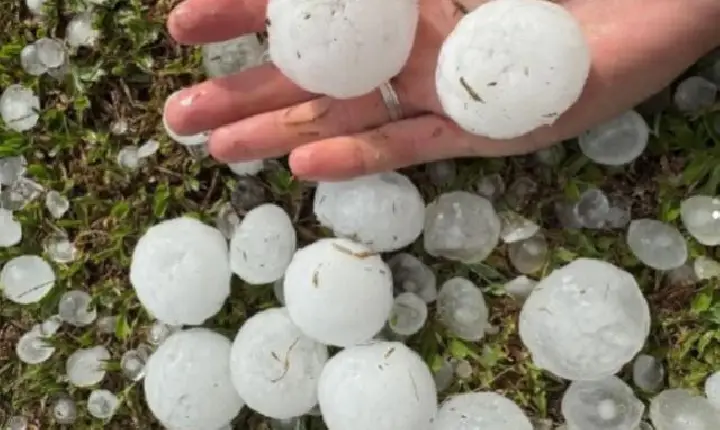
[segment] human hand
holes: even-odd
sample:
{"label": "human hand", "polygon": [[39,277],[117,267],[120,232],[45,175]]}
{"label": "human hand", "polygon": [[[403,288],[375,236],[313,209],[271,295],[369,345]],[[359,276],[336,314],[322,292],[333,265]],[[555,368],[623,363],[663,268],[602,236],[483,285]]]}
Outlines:
{"label": "human hand", "polygon": [[[290,152],[290,165],[294,174],[300,178],[318,180],[335,180],[448,158],[509,156],[531,152],[575,136],[592,126],[620,114],[661,89],[704,54],[720,42],[715,24],[720,16],[715,0],[695,0],[689,3],[675,0],[561,0],[579,21],[589,42],[592,56],[592,68],[581,99],[551,126],[541,128],[518,139],[497,141],[468,134],[444,116],[435,91],[435,69],[440,46],[462,15],[458,7],[461,2],[478,4],[478,0],[420,0],[421,8],[416,41],[408,63],[392,83],[399,97],[405,119],[393,122],[378,91],[355,99],[335,100],[306,92],[288,80],[271,63],[226,77],[216,78],[184,90],[167,105],[167,120],[173,130],[184,135],[213,129],[209,142],[210,153],[221,162],[233,162],[282,156]],[[171,13],[168,26],[173,37],[183,44],[203,44],[263,30],[267,0],[186,0]]]}

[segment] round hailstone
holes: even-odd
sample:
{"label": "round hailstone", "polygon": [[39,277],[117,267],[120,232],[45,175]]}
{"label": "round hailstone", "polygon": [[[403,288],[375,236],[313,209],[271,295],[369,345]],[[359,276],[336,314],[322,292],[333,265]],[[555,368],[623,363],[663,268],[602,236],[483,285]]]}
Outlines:
{"label": "round hailstone", "polygon": [[706,398],[694,395],[689,391],[681,389],[668,389],[653,398],[650,405],[650,418],[656,430],[717,430],[718,412]]}
{"label": "round hailstone", "polygon": [[132,381],[140,381],[145,375],[145,368],[147,357],[141,351],[135,350],[128,350],[121,356],[120,365],[121,371],[125,377]]}
{"label": "round hailstone", "polygon": [[409,336],[418,332],[424,325],[427,319],[428,314],[427,303],[421,298],[414,293],[406,292],[398,295],[395,299],[388,323],[392,332],[401,336]]}
{"label": "round hailstone", "polygon": [[272,308],[259,313],[248,319],[240,329],[233,343],[230,358],[230,367],[233,385],[247,406],[265,416],[280,419],[286,419],[306,414],[313,407],[317,404],[317,386],[321,371],[328,359],[328,352],[325,346],[307,337],[292,323],[285,308]]}
{"label": "round hailstone", "polygon": [[44,334],[40,325],[36,325],[28,332],[21,336],[16,345],[16,353],[21,362],[28,364],[39,364],[47,361],[53,354],[56,348],[43,340],[46,335]]}
{"label": "round hailstone", "polygon": [[59,301],[58,309],[58,314],[62,320],[72,325],[79,327],[83,327],[91,324],[95,321],[97,314],[96,308],[92,303],[92,297],[86,292],[78,290],[71,290],[63,294]]}
{"label": "round hailstone", "polygon": [[230,267],[232,271],[247,283],[256,285],[274,282],[282,277],[296,250],[297,244],[296,233],[291,220],[287,213],[280,207],[274,204],[263,204],[249,212],[235,230],[230,241]]}
{"label": "round hailstone", "polygon": [[432,373],[419,356],[403,344],[394,342],[377,342],[367,345],[355,346],[342,351],[330,359],[323,370],[318,384],[319,403],[324,421],[330,430],[408,430],[427,429],[435,416],[437,409],[437,399],[436,388]]}
{"label": "round hailstone", "polygon": [[457,166],[454,160],[450,159],[448,160],[443,160],[431,163],[425,165],[425,171],[432,184],[438,187],[450,186],[455,180],[457,176]]}
{"label": "round hailstone", "polygon": [[155,321],[152,326],[148,329],[146,338],[147,342],[154,346],[158,346],[164,342],[168,338],[173,334],[179,331],[183,327],[179,326],[169,325],[164,323],[161,321]]}
{"label": "round hailstone", "polygon": [[579,136],[578,141],[581,152],[587,157],[596,163],[604,165],[615,166],[628,164],[640,156],[649,142],[650,130],[647,124],[640,114],[635,111],[630,110],[611,120],[592,128]]}
{"label": "round hailstone", "polygon": [[[170,127],[167,121],[165,113],[166,113],[167,107],[172,98],[176,97],[180,93],[178,91],[168,96],[164,105],[162,120],[164,129],[167,135],[174,141],[182,145],[187,146],[205,145],[209,138],[209,132],[202,132],[192,135],[186,136],[175,133]],[[193,100],[189,99],[190,103]]]}
{"label": "round hailstone", "polygon": [[666,271],[681,267],[688,259],[688,248],[685,240],[677,228],[657,220],[647,219],[638,219],[631,222],[627,231],[626,241],[632,252],[642,263],[655,269]]}
{"label": "round hailstone", "polygon": [[335,236],[352,238],[378,252],[387,252],[397,250],[414,242],[422,232],[425,213],[425,203],[417,188],[407,177],[396,172],[388,172],[358,178],[341,182],[322,182],[317,185],[314,203],[314,212],[321,224],[333,230]]}
{"label": "round hailstone", "polygon": [[525,303],[520,314],[519,331],[522,341],[529,350],[536,365],[566,379],[573,380],[597,380],[616,373],[640,351],[648,335],[650,327],[650,314],[648,304],[632,275],[609,263],[593,259],[581,258],[555,270],[538,284]]}
{"label": "round hailstone", "polygon": [[255,160],[251,161],[233,163],[229,163],[228,166],[233,173],[240,176],[251,176],[256,175],[264,169],[265,164],[264,160]]}
{"label": "round hailstone", "polygon": [[102,381],[105,376],[104,362],[110,360],[111,356],[108,350],[102,346],[96,346],[94,347],[79,349],[69,356],[66,363],[66,371],[69,382],[76,387],[88,387],[96,384]]}
{"label": "round hailstone", "polygon": [[39,119],[40,102],[38,97],[30,89],[18,84],[12,84],[5,88],[0,98],[0,116],[8,128],[15,131],[22,132],[26,131],[34,127],[37,123]]}
{"label": "round hailstone", "polygon": [[173,325],[199,325],[218,312],[229,295],[231,274],[228,259],[228,245],[220,231],[192,218],[181,217],[164,221],[148,229],[138,242],[133,253],[130,271],[130,280],[142,305],[158,319]]}
{"label": "round hailstone", "polygon": [[528,239],[511,243],[508,247],[508,257],[513,266],[518,272],[526,274],[531,274],[541,269],[544,265],[547,259],[548,253],[548,245],[543,235],[536,235]]}
{"label": "round hailstone", "polygon": [[682,202],[681,207],[681,216],[683,223],[690,234],[698,240],[702,245],[713,246],[720,245],[720,198],[702,195],[699,195],[690,197]]}
{"label": "round hailstone", "polygon": [[55,400],[52,406],[52,414],[56,424],[65,425],[71,425],[77,420],[77,408],[74,400],[68,394],[63,394]]}
{"label": "round hailstone", "polygon": [[34,43],[37,51],[38,59],[41,63],[49,69],[61,67],[66,62],[66,54],[64,46],[62,42],[56,39],[46,38],[41,38]]}
{"label": "round hailstone", "polygon": [[21,68],[27,73],[34,76],[40,76],[48,71],[48,67],[41,62],[38,57],[38,51],[35,44],[29,44],[22,49],[20,55]]}
{"label": "round hailstone", "polygon": [[474,429],[493,430],[532,430],[533,426],[523,410],[512,401],[495,392],[475,392],[451,396],[442,403],[434,423],[433,430],[470,430]]}
{"label": "round hailstone", "polygon": [[674,95],[673,100],[675,105],[680,111],[687,112],[696,112],[713,107],[718,93],[718,88],[716,84],[700,76],[691,76],[679,83]]}
{"label": "round hailstone", "polygon": [[68,22],[66,30],[66,42],[70,48],[77,48],[82,46],[89,47],[93,47],[96,43],[100,36],[100,31],[94,28],[94,24],[95,16],[90,12],[85,12],[75,16]]}
{"label": "round hailstone", "polygon": [[717,409],[720,410],[720,371],[716,371],[708,377],[705,383],[704,389],[706,397],[711,404]]}
{"label": "round hailstone", "polygon": [[202,63],[207,76],[211,78],[229,75],[240,72],[249,68],[261,65],[266,61],[267,43],[263,41],[255,34],[248,34],[233,39],[217,42],[207,44],[202,46]]}
{"label": "round hailstone", "polygon": [[244,404],[235,390],[231,381],[230,370],[231,343],[228,339],[207,329],[198,328],[178,332],[171,336],[156,350],[147,363],[144,388],[147,405],[156,418],[165,426],[177,430],[215,429],[219,428],[231,421],[237,415]]}
{"label": "round hailstone", "polygon": [[665,371],[662,362],[653,356],[645,354],[640,354],[633,360],[632,375],[633,383],[642,390],[647,391],[658,391],[662,386],[664,381]]}
{"label": "round hailstone", "polygon": [[695,259],[693,267],[697,278],[700,280],[707,280],[716,277],[720,277],[720,262],[714,260],[710,258],[704,256],[700,256]]}
{"label": "round hailstone", "polygon": [[428,254],[470,264],[480,262],[487,258],[499,242],[501,223],[490,201],[477,195],[462,190],[442,194],[434,201],[427,206],[425,217],[424,236],[424,246]]}
{"label": "round hailstone", "polygon": [[603,228],[606,224],[611,207],[609,198],[601,189],[591,188],[582,193],[579,198],[574,207],[574,211],[576,216],[585,228],[596,229]]}
{"label": "round hailstone", "polygon": [[624,382],[615,376],[610,376],[596,381],[579,381],[573,382],[563,396],[561,407],[564,418],[569,427],[585,430],[637,430],[642,418],[645,406],[634,394],[631,388]]}
{"label": "round hailstone", "polygon": [[51,266],[39,256],[31,255],[21,255],[12,259],[5,264],[0,272],[0,282],[4,297],[18,304],[25,304],[37,302],[46,296],[55,285],[56,276]]}
{"label": "round hailstone", "polygon": [[394,256],[387,262],[391,272],[396,293],[407,292],[414,293],[428,303],[435,301],[437,297],[437,283],[436,276],[430,268],[415,256],[405,253],[399,253]]}
{"label": "round hailstone", "polygon": [[485,3],[462,18],[444,42],[440,51],[435,77],[437,93],[445,113],[462,128],[471,133],[496,139],[508,139],[518,137],[542,126],[552,124],[577,101],[585,85],[590,69],[590,52],[581,28],[572,15],[562,6],[550,2],[531,0],[500,0]]}
{"label": "round hailstone", "polygon": [[437,300],[437,311],[441,320],[453,334],[463,339],[471,341],[478,341],[483,337],[489,326],[489,312],[483,294],[475,284],[464,278],[456,277],[445,282],[440,289]]}
{"label": "round hailstone", "polygon": [[11,247],[17,245],[22,240],[22,230],[20,222],[14,219],[12,212],[8,210],[0,208],[0,247]]}
{"label": "round hailstone", "polygon": [[368,341],[381,330],[389,316],[393,305],[393,288],[390,269],[379,256],[363,245],[349,240],[339,239],[321,239],[299,250],[294,256],[284,275],[284,298],[291,319],[305,334],[324,344],[345,347]]}
{"label": "round hailstone", "polygon": [[407,61],[414,42],[419,15],[417,0],[397,0],[390,2],[379,0],[319,2],[312,0],[269,0],[267,10],[267,26],[270,57],[275,65],[289,78],[308,92],[324,94],[339,99],[353,98],[369,93],[398,74]]}
{"label": "round hailstone", "polygon": [[112,418],[119,406],[120,402],[116,395],[108,390],[100,389],[96,389],[91,392],[87,401],[87,410],[90,415],[96,418],[106,420]]}

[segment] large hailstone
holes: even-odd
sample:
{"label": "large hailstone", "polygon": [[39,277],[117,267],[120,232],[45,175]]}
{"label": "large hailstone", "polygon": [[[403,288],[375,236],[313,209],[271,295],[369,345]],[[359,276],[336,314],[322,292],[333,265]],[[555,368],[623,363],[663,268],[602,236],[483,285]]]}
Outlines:
{"label": "large hailstone", "polygon": [[390,270],[380,257],[365,246],[346,239],[322,239],[299,250],[294,256],[284,275],[284,298],[291,319],[305,334],[325,344],[345,347],[367,341],[382,329],[390,314],[393,304],[393,287]]}
{"label": "large hailstone", "polygon": [[718,412],[706,398],[694,395],[689,391],[681,389],[668,389],[653,398],[650,405],[650,418],[656,430],[716,430],[720,416]]}
{"label": "large hailstone", "polygon": [[640,351],[649,333],[650,325],[649,307],[632,275],[609,263],[593,259],[581,258],[555,270],[538,284],[525,303],[520,315],[519,332],[523,342],[529,350],[536,365],[566,379],[573,380],[597,380],[616,373]]}
{"label": "large hailstone", "polygon": [[416,186],[405,176],[395,172],[389,172],[366,176],[342,182],[322,182],[317,185],[314,203],[314,211],[320,223],[324,226],[332,229],[336,236],[351,238],[378,252],[387,252],[396,250],[413,243],[422,232],[425,213],[425,204]]}
{"label": "large hailstone", "polygon": [[265,284],[273,282],[281,278],[290,262],[297,246],[297,240],[296,233],[291,220],[287,213],[280,207],[274,204],[264,204],[248,212],[243,220],[235,230],[230,241],[230,269],[248,284]]}
{"label": "large hailstone", "polygon": [[697,239],[699,243],[709,246],[713,246],[720,245],[720,198],[704,195],[697,195],[688,198],[681,203],[681,215],[683,223],[691,235]]}
{"label": "large hailstone", "polygon": [[178,332],[171,336],[151,355],[146,367],[144,388],[147,405],[157,419],[166,427],[176,430],[217,429],[228,423],[237,415],[244,404],[231,383],[230,365],[231,343],[226,337],[203,328],[197,328]]}
{"label": "large hailstone", "polygon": [[138,242],[133,254],[130,270],[130,280],[142,305],[158,319],[172,325],[199,325],[218,312],[229,295],[231,271],[229,267],[227,242],[220,231],[192,218],[181,217],[164,221],[148,229]]}
{"label": "large hailstone", "polygon": [[563,396],[561,406],[563,415],[569,427],[573,429],[592,430],[637,430],[642,418],[645,406],[635,395],[630,387],[616,376],[610,376],[596,381],[579,381],[573,382]]}
{"label": "large hailstone", "polygon": [[307,337],[292,323],[285,308],[272,308],[259,313],[248,319],[238,332],[233,344],[230,359],[232,382],[240,396],[249,407],[265,416],[280,419],[286,419],[305,414],[317,404],[317,386],[321,371],[328,359],[328,352],[325,346]]}
{"label": "large hailstone", "polygon": [[443,402],[439,410],[433,426],[433,430],[532,430],[533,426],[523,410],[512,401],[495,392],[475,392],[451,396]]}
{"label": "large hailstone", "polygon": [[442,45],[435,75],[437,93],[445,113],[462,128],[471,133],[496,139],[511,139],[525,134],[541,126],[552,124],[579,99],[589,73],[591,60],[588,46],[578,23],[565,8],[552,2],[532,0],[497,0],[485,3],[462,18]]}
{"label": "large hailstone", "polygon": [[330,2],[311,0],[269,0],[267,10],[267,25],[269,50],[272,61],[288,78],[309,92],[325,94],[337,99],[347,99],[369,93],[385,82],[397,75],[408,59],[415,37],[419,14],[418,0],[396,0],[389,2],[385,0],[337,0]]}
{"label": "large hailstone", "polygon": [[428,429],[437,412],[437,401],[436,386],[431,371],[418,355],[406,346],[396,342],[378,342],[365,345],[352,347],[342,351],[330,359],[321,373],[318,387],[319,403],[323,418],[329,430],[413,430]]}

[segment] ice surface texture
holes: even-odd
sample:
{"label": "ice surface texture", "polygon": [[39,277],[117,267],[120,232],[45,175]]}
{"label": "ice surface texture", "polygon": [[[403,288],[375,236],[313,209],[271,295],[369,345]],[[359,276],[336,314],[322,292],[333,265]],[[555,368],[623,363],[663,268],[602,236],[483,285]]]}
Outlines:
{"label": "ice surface texture", "polygon": [[3,287],[2,291],[4,297],[16,303],[23,304],[33,303],[38,301],[45,297],[55,285],[56,276],[51,266],[39,256],[31,255],[21,255],[10,260],[3,266],[0,272],[0,283]]}
{"label": "ice surface texture", "polygon": [[207,44],[202,46],[203,64],[206,74],[209,78],[224,76],[239,72],[249,68],[260,65],[266,60],[267,44],[260,41],[257,35],[253,33],[244,35],[233,39],[217,42]]}
{"label": "ice surface texture", "polygon": [[395,0],[391,2],[384,0],[338,0],[331,2],[308,0],[269,0],[267,10],[267,27],[270,56],[273,62],[288,78],[309,92],[325,94],[339,99],[356,97],[370,92],[397,74],[406,63],[414,41],[419,14],[417,0]]}
{"label": "ice surface texture", "polygon": [[284,276],[284,296],[291,320],[307,335],[327,345],[348,346],[369,340],[382,329],[390,313],[393,303],[393,288],[390,269],[379,257],[363,245],[344,239],[322,239],[299,250],[294,256]]}
{"label": "ice surface texture", "polygon": [[264,204],[248,212],[240,224],[235,230],[230,241],[230,269],[248,284],[264,284],[273,282],[281,278],[290,262],[297,246],[297,240],[296,233],[291,220],[285,210],[274,204]]}
{"label": "ice surface texture", "polygon": [[717,411],[706,398],[694,395],[689,391],[681,389],[670,389],[664,391],[652,399],[650,406],[650,418],[656,430],[717,430],[719,416]]}
{"label": "ice surface texture", "polygon": [[199,325],[219,311],[230,292],[230,273],[227,242],[220,231],[192,218],[181,217],[162,222],[148,229],[138,242],[133,254],[130,270],[130,280],[142,305],[157,318],[167,323],[175,325]]}
{"label": "ice surface texture", "polygon": [[325,422],[330,430],[412,430],[429,429],[431,420],[435,417],[437,409],[437,398],[435,382],[428,367],[417,354],[401,343],[391,342],[379,342],[366,345],[356,346],[343,350],[328,361],[321,375],[318,388],[320,408]]}
{"label": "ice surface texture", "polygon": [[645,408],[643,403],[635,396],[631,388],[620,379],[614,376],[610,376],[596,381],[579,381],[573,382],[563,396],[561,408],[567,423],[571,429],[594,430],[636,430],[641,420]]}
{"label": "ice surface texture", "polygon": [[681,203],[681,215],[683,223],[691,235],[697,239],[702,245],[713,246],[720,245],[720,198],[706,195],[697,195],[688,198]]}
{"label": "ice surface texture", "polygon": [[397,250],[414,242],[422,231],[425,213],[425,204],[416,186],[405,176],[395,172],[388,172],[340,182],[321,182],[317,187],[314,203],[314,211],[320,223],[333,230],[336,236],[351,238],[378,252],[385,252]]}
{"label": "ice surface texture", "polygon": [[434,430],[533,430],[532,424],[520,407],[510,400],[494,392],[476,392],[456,395],[448,398],[442,403],[432,428]]}
{"label": "ice surface texture", "polygon": [[669,270],[681,267],[688,259],[688,248],[685,240],[677,228],[669,224],[654,219],[636,219],[631,222],[628,228],[626,238],[627,243],[634,255],[641,261],[648,266],[658,270]]}
{"label": "ice surface texture", "polygon": [[594,127],[579,136],[578,142],[582,153],[596,163],[606,165],[617,166],[630,163],[642,154],[648,144],[650,132],[649,128],[640,114],[634,111],[630,110],[609,121]]}
{"label": "ice surface texture", "polygon": [[147,364],[144,385],[145,396],[148,406],[157,419],[165,426],[174,430],[218,429],[229,422],[237,415],[244,404],[232,385],[230,373],[230,362],[231,344],[228,339],[207,329],[196,328],[178,332],[166,340],[150,358]]}
{"label": "ice surface texture", "polygon": [[293,324],[285,308],[273,308],[261,312],[248,319],[240,329],[233,343],[230,361],[232,381],[240,396],[249,407],[266,416],[281,419],[285,419],[306,414],[317,402],[317,386],[321,371],[328,358],[328,352],[325,346],[307,337]]}
{"label": "ice surface texture", "polygon": [[590,53],[580,26],[566,9],[551,2],[531,0],[498,0],[485,3],[463,17],[442,45],[435,75],[437,93],[445,113],[461,127],[470,133],[497,139],[508,139],[521,136],[541,126],[551,124],[578,100],[590,71]]}
{"label": "ice surface texture", "polygon": [[8,85],[0,96],[0,116],[7,127],[12,130],[20,132],[26,131],[34,127],[37,123],[39,119],[40,104],[39,99],[30,89],[18,84]]}
{"label": "ice surface texture", "polygon": [[438,293],[437,304],[437,311],[440,319],[454,335],[469,341],[478,341],[483,337],[489,325],[488,320],[489,312],[482,293],[478,287],[467,279],[456,277],[445,282]]}
{"label": "ice surface texture", "polygon": [[533,360],[537,366],[568,380],[597,380],[616,373],[640,351],[648,335],[650,327],[650,315],[648,305],[632,275],[609,263],[597,260],[582,258],[555,270],[538,284],[526,302],[520,314],[519,331],[522,341],[531,352]]}

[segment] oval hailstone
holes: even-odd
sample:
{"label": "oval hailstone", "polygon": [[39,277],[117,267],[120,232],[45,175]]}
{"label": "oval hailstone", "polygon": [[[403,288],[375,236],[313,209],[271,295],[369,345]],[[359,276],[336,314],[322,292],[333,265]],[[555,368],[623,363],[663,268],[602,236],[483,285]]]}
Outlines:
{"label": "oval hailstone", "polygon": [[19,132],[23,132],[29,130],[35,126],[39,120],[40,102],[38,96],[30,89],[18,84],[12,84],[7,86],[0,96],[0,116],[7,127],[12,130]]}
{"label": "oval hailstone", "polygon": [[[167,107],[170,101],[180,93],[180,90],[169,95],[164,105],[162,119],[163,126],[166,133],[173,141],[185,146],[193,146],[206,144],[209,138],[209,132],[202,132],[192,135],[179,135],[171,129],[167,121],[166,114]],[[192,98],[181,101],[181,104],[187,102],[188,104],[192,102]]]}
{"label": "oval hailstone", "polygon": [[9,300],[19,304],[27,304],[39,301],[46,296],[55,285],[56,276],[51,266],[39,256],[31,255],[21,255],[12,259],[5,264],[0,272],[0,285],[2,286],[3,296]]}
{"label": "oval hailstone", "polygon": [[650,130],[642,116],[634,110],[630,110],[606,122],[591,128],[579,136],[578,140],[579,148],[584,155],[596,163],[604,165],[617,166],[629,164],[641,155],[649,142]]}
{"label": "oval hailstone", "polygon": [[106,374],[104,367],[104,362],[110,360],[111,356],[108,350],[103,346],[92,347],[79,349],[70,355],[66,362],[66,371],[69,382],[76,387],[88,387],[96,384],[103,380]]}
{"label": "oval hailstone", "polygon": [[388,172],[374,175],[365,176],[342,182],[320,182],[317,187],[314,202],[314,212],[321,224],[333,230],[335,236],[351,238],[378,252],[387,252],[397,250],[414,242],[422,232],[425,213],[425,204],[416,186],[405,176],[396,172]]}
{"label": "oval hailstone", "polygon": [[388,260],[388,265],[391,271],[394,286],[396,293],[407,292],[414,293],[428,303],[435,301],[437,297],[437,281],[436,276],[432,269],[416,257],[410,254],[404,253],[398,253]]}
{"label": "oval hailstone", "polygon": [[519,332],[522,341],[529,350],[536,365],[566,379],[573,380],[597,380],[616,373],[640,351],[648,335],[650,327],[650,314],[648,304],[632,275],[609,263],[593,259],[581,258],[553,271],[537,285],[525,303],[520,313]]}
{"label": "oval hailstone", "polygon": [[350,347],[340,352],[329,360],[321,374],[318,386],[319,403],[323,418],[329,430],[411,430],[428,429],[437,412],[437,399],[436,388],[432,373],[419,355],[401,343],[393,342],[377,342],[372,344]]}
{"label": "oval hailstone", "polygon": [[653,398],[650,405],[650,418],[656,430],[716,430],[718,422],[718,412],[706,398],[694,395],[690,391],[682,389],[668,389]]}
{"label": "oval hailstone", "polygon": [[229,295],[231,272],[229,267],[227,242],[220,231],[192,218],[180,217],[164,221],[148,229],[138,242],[133,253],[130,269],[130,280],[142,305],[158,319],[173,325],[199,325],[218,312]]}
{"label": "oval hailstone", "polygon": [[697,195],[688,198],[681,203],[681,218],[689,233],[699,241],[702,245],[713,246],[720,245],[720,198],[703,195]]}
{"label": "oval hailstone", "polygon": [[146,374],[144,384],[144,389],[147,405],[156,418],[165,426],[174,430],[216,429],[228,423],[237,415],[244,404],[232,385],[230,373],[230,362],[231,344],[228,339],[207,329],[196,328],[178,332],[169,337],[151,356],[145,368]]}
{"label": "oval hailstone", "polygon": [[0,247],[11,247],[16,245],[21,242],[22,236],[22,230],[20,222],[15,219],[11,211],[0,208]]}
{"label": "oval hailstone", "polygon": [[284,275],[284,298],[291,319],[305,334],[324,344],[345,347],[367,341],[381,330],[389,316],[393,305],[393,287],[390,269],[379,256],[363,245],[348,240],[349,239],[321,239],[299,250],[294,256]]}
{"label": "oval hailstone", "polygon": [[296,249],[297,243],[296,233],[291,220],[285,210],[274,204],[263,204],[249,212],[235,230],[230,241],[230,269],[245,282],[255,285],[271,283],[281,278],[290,262]]}
{"label": "oval hailstone", "polygon": [[366,0],[359,2],[352,0],[338,0],[331,2],[320,2],[313,0],[269,0],[267,8],[267,26],[270,58],[284,75],[309,92],[324,94],[339,99],[347,99],[369,93],[398,73],[407,61],[414,41],[419,14],[417,0],[397,0],[390,2],[383,0]]}
{"label": "oval hailstone", "polygon": [[627,384],[615,376],[610,376],[596,381],[579,381],[573,382],[563,395],[561,407],[562,413],[569,427],[585,430],[637,430],[642,418],[645,407]]}
{"label": "oval hailstone", "polygon": [[291,321],[285,308],[273,308],[261,312],[248,319],[240,329],[233,343],[230,358],[230,371],[235,388],[248,407],[268,417],[283,419],[304,415],[317,403],[317,386],[321,371],[328,359],[327,347],[304,335]]}
{"label": "oval hailstone", "polygon": [[477,429],[490,430],[532,430],[533,426],[523,410],[512,401],[495,392],[475,392],[451,396],[441,404],[432,430],[473,430]]}
{"label": "oval hailstone", "polygon": [[509,139],[521,136],[541,126],[552,124],[577,101],[583,89],[590,70],[590,55],[588,46],[581,29],[573,16],[564,7],[551,2],[531,0],[500,0],[485,3],[463,17],[445,40],[440,51],[435,77],[437,93],[445,113],[462,128],[471,133],[496,139]]}
{"label": "oval hailstone", "polygon": [[654,219],[638,219],[631,222],[627,230],[626,241],[633,254],[643,263],[652,268],[665,271],[681,267],[688,259],[688,248],[685,240],[677,228],[669,224]]}

